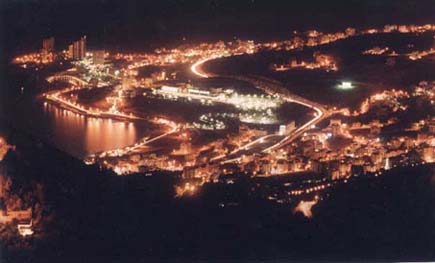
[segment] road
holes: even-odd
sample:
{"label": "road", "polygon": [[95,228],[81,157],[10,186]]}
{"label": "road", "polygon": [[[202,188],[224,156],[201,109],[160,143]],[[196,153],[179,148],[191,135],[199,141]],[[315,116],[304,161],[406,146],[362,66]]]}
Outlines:
{"label": "road", "polygon": [[263,152],[269,152],[281,148],[289,143],[301,135],[315,125],[331,115],[332,112],[322,105],[318,103],[308,100],[297,95],[291,93],[284,87],[279,83],[272,80],[253,76],[255,77],[235,77],[241,80],[247,81],[253,84],[258,88],[271,95],[279,94],[281,98],[287,101],[299,104],[309,108],[315,111],[314,118],[310,120],[286,136],[280,141],[270,147],[266,148]]}
{"label": "road", "polygon": [[61,106],[68,109],[72,111],[75,111],[81,114],[83,114],[89,117],[110,118],[117,119],[140,120],[144,120],[144,119],[136,116],[122,113],[116,113],[108,111],[96,111],[87,109],[83,106],[76,103],[71,102],[61,97],[59,93],[55,93],[57,94],[49,94],[45,96],[46,99],[57,103]]}
{"label": "road", "polygon": [[[72,102],[62,97],[63,94],[75,90],[75,91],[86,88],[88,83],[76,77],[66,76],[59,76],[62,78],[56,79],[50,76],[47,80],[50,82],[57,80],[71,82],[72,79],[75,84],[82,84],[72,88],[66,88],[60,91],[49,92],[44,94],[44,98],[48,101],[53,102],[66,109],[89,117],[104,118],[123,120],[131,120],[148,121],[150,120],[131,114],[127,114],[120,112],[103,111],[87,109],[82,105],[75,102]],[[158,119],[157,122],[169,126],[170,130],[154,137],[150,139],[146,138],[132,146],[128,146],[122,149],[115,149],[92,155],[86,158],[87,159],[93,158],[98,155],[100,158],[107,157],[120,156],[131,153],[150,143],[154,142],[179,131],[180,127],[176,124],[167,120]],[[92,161],[87,163],[93,163]]]}
{"label": "road", "polygon": [[203,59],[202,59],[193,64],[190,69],[191,69],[192,73],[200,77],[205,78],[213,77],[215,75],[203,71],[201,66],[208,61],[221,57],[222,56],[213,56]]}
{"label": "road", "polygon": [[125,148],[119,149],[111,150],[92,155],[93,156],[98,156],[99,158],[112,157],[120,157],[129,154],[142,152],[141,149],[142,148],[151,143],[161,139],[174,133],[178,132],[180,127],[177,125],[175,125],[168,131],[164,133],[151,138],[147,138],[149,137],[144,138],[140,141],[131,146],[123,147]]}
{"label": "road", "polygon": [[[257,88],[262,90],[266,93],[272,95],[278,94],[283,99],[287,101],[299,104],[312,109],[315,111],[314,118],[309,121],[287,135],[286,136],[282,136],[275,134],[269,134],[259,138],[234,150],[228,154],[215,157],[210,161],[222,161],[226,159],[226,161],[240,159],[243,155],[247,154],[247,151],[253,152],[254,148],[259,150],[256,152],[262,152],[267,153],[285,146],[290,143],[312,127],[326,118],[330,116],[332,112],[322,105],[291,93],[283,86],[279,82],[261,77],[255,76],[224,76],[231,78],[246,81],[252,84]],[[208,78],[216,75],[205,72],[202,68],[202,65],[208,61],[218,58],[218,56],[207,58],[198,61],[191,66],[192,73],[203,78]]]}

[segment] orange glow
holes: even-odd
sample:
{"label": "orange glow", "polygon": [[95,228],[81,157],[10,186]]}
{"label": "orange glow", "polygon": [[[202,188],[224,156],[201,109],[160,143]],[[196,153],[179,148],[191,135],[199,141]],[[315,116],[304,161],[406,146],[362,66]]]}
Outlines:
{"label": "orange glow", "polygon": [[25,69],[27,67],[26,63],[33,63],[38,65],[41,64],[48,64],[53,62],[56,56],[55,54],[51,52],[47,53],[41,53],[31,53],[20,56],[14,58],[13,63],[17,64],[21,64]]}
{"label": "orange glow", "polygon": [[196,193],[198,187],[195,184],[187,182],[187,183],[184,184],[184,186],[175,186],[176,196],[176,197],[180,197],[186,195],[192,195]]}
{"label": "orange glow", "polygon": [[318,200],[318,196],[317,196],[313,199],[315,200],[307,201],[303,201],[305,200],[300,201],[298,205],[294,208],[293,212],[294,214],[299,212],[303,214],[304,216],[308,218],[312,218],[312,207],[317,204]]}

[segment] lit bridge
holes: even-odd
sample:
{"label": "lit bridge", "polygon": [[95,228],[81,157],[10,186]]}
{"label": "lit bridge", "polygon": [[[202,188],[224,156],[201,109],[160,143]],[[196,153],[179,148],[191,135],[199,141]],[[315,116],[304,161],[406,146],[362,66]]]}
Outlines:
{"label": "lit bridge", "polygon": [[47,78],[46,80],[51,83],[55,81],[66,82],[76,86],[87,86],[88,84],[89,83],[75,76],[63,74],[57,74]]}

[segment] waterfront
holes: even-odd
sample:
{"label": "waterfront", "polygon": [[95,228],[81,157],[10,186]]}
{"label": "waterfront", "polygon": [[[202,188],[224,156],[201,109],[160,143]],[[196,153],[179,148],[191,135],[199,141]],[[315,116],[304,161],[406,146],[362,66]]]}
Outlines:
{"label": "waterfront", "polygon": [[[10,121],[13,127],[26,131],[37,138],[58,148],[78,158],[82,159],[91,154],[99,152],[121,148],[132,145],[144,137],[151,135],[152,128],[149,123],[138,121],[124,121],[85,116],[57,106],[53,104],[46,103],[31,92],[23,94],[13,92],[20,89],[22,82],[18,81],[16,85],[7,86],[15,96],[11,96],[8,100],[5,118]],[[209,112],[213,107],[205,107],[202,111],[198,111],[198,105],[188,112],[189,103],[184,102],[184,112],[177,112],[178,108],[183,105],[182,101],[180,105],[172,105],[160,100],[150,100],[144,101],[138,98],[136,108],[140,106],[142,112],[146,115],[160,115],[169,114],[173,116],[175,120],[184,121],[194,121],[202,114]],[[286,104],[277,112],[279,123],[285,123],[294,120],[300,123],[304,118],[304,110],[292,105]],[[35,86],[28,86],[25,91],[39,89]],[[277,124],[269,129],[273,131],[279,129]],[[219,81],[211,80],[212,85],[217,85]],[[241,91],[252,90],[246,87],[241,87]],[[158,104],[161,110],[154,112]],[[222,82],[228,85],[228,79]],[[231,111],[224,111],[220,105],[222,113]],[[16,101],[12,106],[10,101]],[[216,113],[217,106],[212,111]]]}
{"label": "waterfront", "polygon": [[[111,13],[110,7],[101,11],[111,17],[104,26],[104,37],[95,31],[79,27],[83,17],[69,21],[77,32],[49,30],[32,37],[39,47],[26,43],[15,47],[1,73],[8,77],[1,84],[0,149],[0,259],[10,260],[135,262],[232,260],[433,260],[435,214],[430,213],[434,199],[435,123],[434,113],[435,93],[433,42],[435,29],[433,21],[409,22],[393,19],[385,23],[365,25],[343,20],[332,30],[324,26],[292,28],[288,25],[272,39],[255,37],[260,26],[247,28],[245,37],[236,34],[217,40],[214,34],[204,34],[201,42],[179,32],[178,41],[171,42],[169,34],[162,43],[153,38],[138,43],[133,23],[145,28],[154,27],[143,19],[145,8],[135,20],[131,18],[141,5],[139,0],[125,15],[129,0],[118,5],[119,14]],[[207,28],[191,9],[184,13],[195,20],[195,26],[185,27],[190,32],[201,26],[204,33],[216,31],[213,27]],[[126,37],[120,39],[117,25],[125,24]],[[160,22],[173,11],[165,8]],[[253,6],[260,2],[247,0],[244,7]],[[32,35],[27,31],[21,41]],[[103,6],[115,5],[104,1]]]}
{"label": "waterfront", "polygon": [[28,99],[28,101],[21,101],[13,108],[8,110],[9,114],[6,118],[14,118],[13,127],[20,130],[24,130],[36,138],[54,146],[59,149],[81,159],[92,153],[119,148],[134,144],[138,140],[146,135],[148,131],[148,127],[140,123],[126,122],[82,116],[61,108],[32,99]]}

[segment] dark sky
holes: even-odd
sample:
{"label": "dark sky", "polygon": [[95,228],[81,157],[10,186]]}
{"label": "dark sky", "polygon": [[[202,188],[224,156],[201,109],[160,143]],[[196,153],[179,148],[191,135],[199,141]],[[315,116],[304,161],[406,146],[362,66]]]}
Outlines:
{"label": "dark sky", "polygon": [[60,0],[1,0],[0,43],[7,53],[39,48],[42,36],[55,36],[60,47],[83,34],[87,34],[91,46],[105,45],[112,48],[121,47],[125,49],[144,49],[162,44],[169,45],[179,44],[183,36],[190,41],[237,37],[247,39],[251,39],[284,37],[294,29],[304,29],[317,28],[325,30],[342,29],[349,25],[354,26],[382,25],[388,23],[414,22],[418,23],[435,22],[435,0],[372,0],[368,1],[356,0],[310,0],[298,1],[290,0],[284,1],[262,0],[190,0]]}

